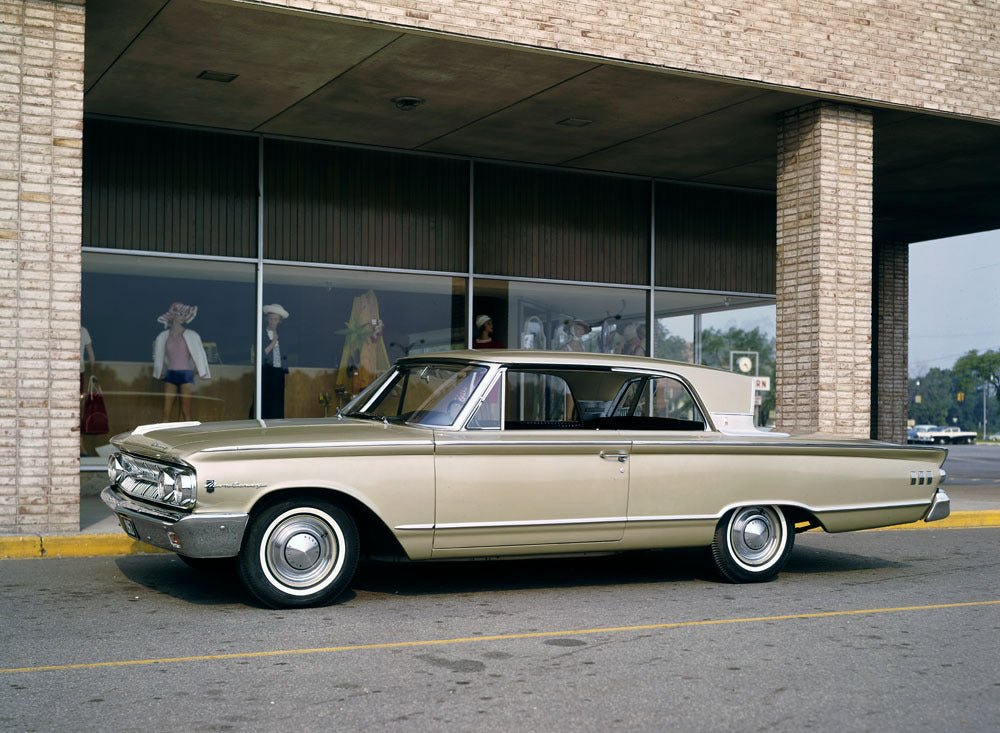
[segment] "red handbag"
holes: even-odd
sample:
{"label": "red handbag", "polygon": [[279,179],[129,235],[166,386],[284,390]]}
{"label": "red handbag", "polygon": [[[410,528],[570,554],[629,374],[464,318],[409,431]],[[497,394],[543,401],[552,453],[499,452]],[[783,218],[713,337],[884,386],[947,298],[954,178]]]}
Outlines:
{"label": "red handbag", "polygon": [[103,398],[102,392],[96,376],[91,376],[87,391],[83,396],[82,418],[81,433],[89,435],[101,435],[109,432],[109,421]]}

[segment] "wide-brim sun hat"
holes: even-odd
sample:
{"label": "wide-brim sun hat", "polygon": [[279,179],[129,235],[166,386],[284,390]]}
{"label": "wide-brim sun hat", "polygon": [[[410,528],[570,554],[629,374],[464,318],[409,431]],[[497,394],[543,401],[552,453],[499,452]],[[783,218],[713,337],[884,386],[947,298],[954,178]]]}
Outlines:
{"label": "wide-brim sun hat", "polygon": [[189,305],[179,302],[173,302],[165,313],[161,314],[156,320],[166,327],[169,326],[171,321],[174,316],[180,316],[183,323],[187,324],[194,320],[197,314],[198,306]]}
{"label": "wide-brim sun hat", "polygon": [[273,314],[279,315],[282,320],[288,319],[289,315],[288,311],[282,306],[279,304],[275,303],[263,306],[262,311],[264,315]]}

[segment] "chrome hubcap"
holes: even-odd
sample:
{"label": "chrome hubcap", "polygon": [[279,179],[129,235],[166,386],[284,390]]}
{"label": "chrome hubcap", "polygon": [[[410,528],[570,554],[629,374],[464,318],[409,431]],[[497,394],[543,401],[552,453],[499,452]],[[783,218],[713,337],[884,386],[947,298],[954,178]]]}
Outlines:
{"label": "chrome hubcap", "polygon": [[761,550],[766,544],[770,536],[769,528],[765,522],[758,518],[754,518],[746,524],[743,532],[745,544],[752,550],[757,551]]}
{"label": "chrome hubcap", "polygon": [[339,564],[340,549],[334,529],[322,517],[311,514],[292,513],[276,520],[269,529],[265,539],[262,557],[270,574],[277,583],[296,589],[309,588],[322,583]]}
{"label": "chrome hubcap", "polygon": [[730,523],[729,535],[730,543],[735,559],[748,566],[761,566],[771,561],[784,545],[782,534],[782,522],[774,509],[770,507],[746,507],[736,511]]}
{"label": "chrome hubcap", "polygon": [[292,567],[298,570],[304,570],[314,565],[320,557],[321,551],[320,543],[312,534],[300,533],[290,539],[285,548],[285,560]]}

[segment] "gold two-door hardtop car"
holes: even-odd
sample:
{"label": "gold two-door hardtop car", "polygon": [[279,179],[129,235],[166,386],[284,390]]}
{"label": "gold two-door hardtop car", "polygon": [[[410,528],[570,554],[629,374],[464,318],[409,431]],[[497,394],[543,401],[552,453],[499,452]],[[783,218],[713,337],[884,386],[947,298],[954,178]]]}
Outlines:
{"label": "gold two-door hardtop car", "polygon": [[148,425],[115,438],[104,499],[130,536],[175,552],[195,567],[216,558],[235,558],[240,578],[262,603],[279,608],[329,603],[349,585],[361,554],[420,560],[547,555],[706,546],[723,577],[738,583],[773,579],[789,558],[795,533],[817,527],[836,532],[945,518],[951,503],[941,487],[946,449],[852,440],[813,439],[760,431],[753,426],[750,378],[701,366],[638,357],[530,351],[457,351],[403,358],[332,418]]}

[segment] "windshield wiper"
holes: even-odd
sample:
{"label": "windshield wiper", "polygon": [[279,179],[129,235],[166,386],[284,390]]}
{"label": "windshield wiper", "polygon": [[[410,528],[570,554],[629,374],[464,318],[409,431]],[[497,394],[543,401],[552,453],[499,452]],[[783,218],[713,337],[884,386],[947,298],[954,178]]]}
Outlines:
{"label": "windshield wiper", "polygon": [[389,419],[387,416],[367,411],[353,411],[353,412],[343,414],[347,417],[356,417],[366,419],[378,420],[387,425],[389,424]]}

